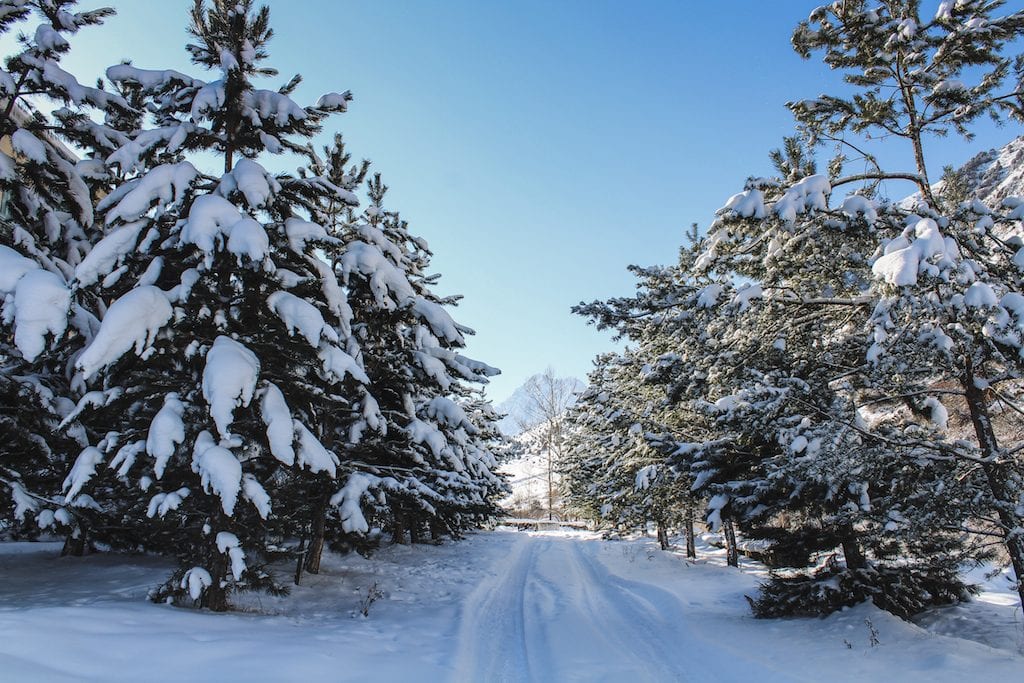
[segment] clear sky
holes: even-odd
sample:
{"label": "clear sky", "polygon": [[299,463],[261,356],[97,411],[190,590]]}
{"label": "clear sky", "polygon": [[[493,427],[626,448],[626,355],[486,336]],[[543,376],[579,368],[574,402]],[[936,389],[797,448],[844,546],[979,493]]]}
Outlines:
{"label": "clear sky", "polygon": [[[571,0],[350,2],[339,0],[270,0],[274,32],[268,65],[280,69],[282,83],[295,72],[306,78],[295,98],[305,105],[324,92],[351,89],[355,97],[348,113],[330,120],[327,133],[343,132],[355,157],[369,157],[391,187],[390,202],[432,246],[442,294],[465,294],[455,318],[477,330],[468,354],[504,369],[488,393],[499,402],[531,375],[551,365],[558,374],[585,377],[595,353],[612,349],[611,341],[568,312],[579,301],[629,294],[634,286],[625,266],[671,262],[691,222],[706,226],[729,196],[741,189],[746,176],[770,173],[767,153],[792,131],[792,120],[783,103],[833,89],[838,78],[817,61],[802,61],[788,45],[793,26],[821,2],[804,0],[715,2]],[[129,57],[142,68],[174,68],[200,76],[185,54],[186,0],[107,0],[120,12],[103,27],[86,29],[74,40],[69,66],[83,81],[94,79],[108,65]],[[1000,129],[986,126],[971,146],[952,140],[933,145],[933,174],[949,163],[962,163],[976,151],[1000,145],[1022,132],[1016,124]]]}

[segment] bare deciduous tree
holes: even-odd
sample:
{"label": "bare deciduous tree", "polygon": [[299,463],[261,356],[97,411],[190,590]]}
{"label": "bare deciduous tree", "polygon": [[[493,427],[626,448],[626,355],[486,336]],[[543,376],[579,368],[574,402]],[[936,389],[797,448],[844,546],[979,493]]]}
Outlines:
{"label": "bare deciduous tree", "polygon": [[524,386],[526,398],[522,415],[518,418],[519,426],[524,430],[535,430],[546,457],[546,471],[548,490],[548,519],[554,519],[555,493],[553,475],[557,463],[562,460],[564,444],[563,426],[566,410],[575,403],[577,383],[573,378],[558,378],[550,367],[542,373],[531,377]]}

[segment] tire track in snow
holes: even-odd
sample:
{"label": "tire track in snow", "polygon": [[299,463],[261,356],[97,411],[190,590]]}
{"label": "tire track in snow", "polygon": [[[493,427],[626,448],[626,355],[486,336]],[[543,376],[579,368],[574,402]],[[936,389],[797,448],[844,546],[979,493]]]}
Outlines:
{"label": "tire track in snow", "polygon": [[[600,542],[567,537],[525,534],[511,543],[507,555],[493,564],[492,573],[473,590],[463,604],[453,659],[452,681],[482,683],[602,681],[631,683],[720,680],[748,680],[764,666],[720,639],[720,633],[705,635],[673,593],[652,583],[617,575],[599,559]],[[779,680],[793,679],[782,671]]]}
{"label": "tire track in snow", "polygon": [[678,637],[676,624],[684,618],[679,601],[668,592],[652,587],[658,594],[652,597],[624,590],[618,577],[612,574],[597,560],[584,551],[583,546],[588,542],[571,541],[571,559],[588,611],[595,623],[601,625],[601,631],[612,636],[601,654],[602,658],[610,655],[619,662],[632,662],[631,668],[635,672],[630,680],[659,681],[687,681],[686,670],[692,670],[692,658]]}
{"label": "tire track in snow", "polygon": [[[663,654],[676,662],[676,666],[694,680],[748,680],[771,672],[772,680],[785,681],[802,680],[765,662],[751,659],[750,654],[718,637],[710,637],[688,614],[681,601],[672,592],[653,584],[625,578],[609,570],[596,554],[601,545],[593,542],[575,544],[574,549],[582,560],[592,571],[591,579],[622,593],[625,604],[632,604],[637,611],[636,624],[647,633]],[[656,618],[644,620],[639,612],[641,609]],[[584,552],[583,548],[591,549],[589,553]]]}
{"label": "tire track in snow", "polygon": [[539,680],[531,677],[526,628],[526,584],[534,564],[538,544],[531,537],[523,537],[512,546],[511,556],[497,566],[498,572],[480,584],[469,596],[462,608],[453,680],[504,683]]}

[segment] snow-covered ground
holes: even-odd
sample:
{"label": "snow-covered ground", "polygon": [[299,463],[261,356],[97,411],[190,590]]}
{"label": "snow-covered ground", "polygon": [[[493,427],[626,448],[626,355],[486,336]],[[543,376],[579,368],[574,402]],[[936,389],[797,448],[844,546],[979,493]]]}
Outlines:
{"label": "snow-covered ground", "polygon": [[[164,559],[97,556],[78,559],[56,557],[58,545],[0,543],[0,680],[21,681],[413,681],[896,681],[1024,680],[1024,622],[1002,577],[986,580],[986,591],[974,603],[934,612],[920,619],[924,628],[901,621],[867,604],[827,618],[761,621],[751,618],[743,596],[753,594],[763,570],[749,562],[738,571],[726,567],[720,554],[709,550],[697,563],[688,563],[676,552],[660,552],[651,540],[605,541],[587,532],[518,532],[501,530],[476,534],[461,543],[439,546],[391,546],[368,559],[352,556],[326,558],[322,574],[308,577],[288,598],[249,597],[243,613],[211,614],[149,604],[143,596],[169,569]],[[374,585],[382,594],[364,618],[357,612]]]}

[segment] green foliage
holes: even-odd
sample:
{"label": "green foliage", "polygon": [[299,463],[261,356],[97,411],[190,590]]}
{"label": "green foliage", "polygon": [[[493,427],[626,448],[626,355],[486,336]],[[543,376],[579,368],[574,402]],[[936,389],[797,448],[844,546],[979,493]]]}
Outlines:
{"label": "green foliage", "polygon": [[759,618],[802,617],[819,617],[870,600],[878,607],[904,619],[908,619],[931,607],[949,605],[966,599],[977,592],[976,588],[965,584],[954,569],[926,567],[881,566],[852,570],[844,567],[834,560],[812,573],[792,576],[774,575],[760,587],[758,596],[754,599],[748,598],[754,615]]}

